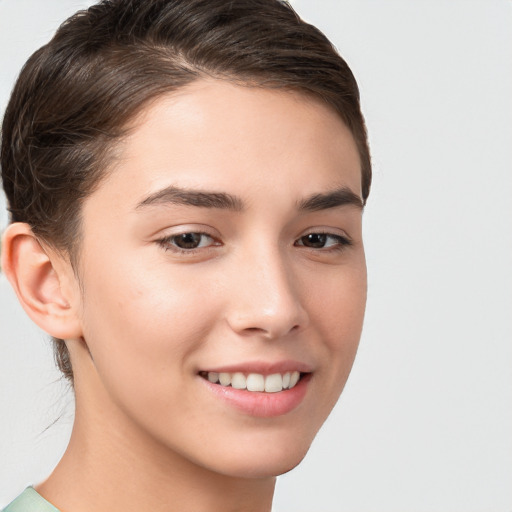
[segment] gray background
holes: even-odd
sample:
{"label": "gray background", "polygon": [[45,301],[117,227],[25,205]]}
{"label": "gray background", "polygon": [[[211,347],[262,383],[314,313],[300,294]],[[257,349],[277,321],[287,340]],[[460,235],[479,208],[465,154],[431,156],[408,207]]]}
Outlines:
{"label": "gray background", "polygon": [[[297,0],[294,4],[303,17],[319,26],[333,40],[358,77],[370,134],[375,173],[374,186],[364,218],[369,270],[369,295],[366,324],[356,364],[342,399],[301,466],[278,480],[275,511],[376,512],[512,512],[512,498],[512,3],[507,0],[449,0],[443,1]],[[54,370],[47,338],[27,321],[2,275],[0,280],[0,507],[28,485],[45,478],[64,450],[72,421],[72,398]],[[4,108],[15,76],[30,53],[47,40],[59,23],[88,1],[70,0],[0,0],[0,111]],[[6,225],[3,196],[0,200],[0,225]]]}

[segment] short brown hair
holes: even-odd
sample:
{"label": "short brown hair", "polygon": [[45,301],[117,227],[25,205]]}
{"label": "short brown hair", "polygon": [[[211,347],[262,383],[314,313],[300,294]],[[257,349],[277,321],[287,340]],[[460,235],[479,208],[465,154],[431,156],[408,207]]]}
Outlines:
{"label": "short brown hair", "polygon": [[[276,0],[104,0],[86,10],[80,11],[63,23],[51,41],[33,54],[24,66],[13,91],[2,125],[1,168],[11,221],[28,222],[36,236],[51,246],[68,254],[72,264],[76,264],[80,237],[80,214],[82,202],[98,185],[105,172],[115,144],[124,133],[126,124],[151,100],[206,76],[250,86],[296,90],[324,101],[337,112],[353,134],[360,155],[363,202],[368,198],[371,180],[371,166],[365,124],[360,108],[357,83],[348,66],[325,36],[315,27],[302,21],[287,2]],[[73,375],[68,352],[63,340],[55,340],[55,355],[60,369],[72,382]]]}

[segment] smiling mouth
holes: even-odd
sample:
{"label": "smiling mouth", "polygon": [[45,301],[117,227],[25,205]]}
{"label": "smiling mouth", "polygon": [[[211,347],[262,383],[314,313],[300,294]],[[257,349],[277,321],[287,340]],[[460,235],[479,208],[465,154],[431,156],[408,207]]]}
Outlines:
{"label": "smiling mouth", "polygon": [[223,387],[230,387],[240,390],[246,390],[252,392],[276,393],[294,388],[305,374],[298,371],[291,371],[284,373],[277,373],[266,375],[255,373],[245,374],[241,372],[227,373],[229,372],[200,372],[199,375],[211,383],[219,385]]}

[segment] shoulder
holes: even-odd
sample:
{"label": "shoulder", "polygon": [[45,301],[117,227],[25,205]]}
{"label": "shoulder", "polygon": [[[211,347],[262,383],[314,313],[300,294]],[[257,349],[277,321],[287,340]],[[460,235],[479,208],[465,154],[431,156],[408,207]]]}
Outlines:
{"label": "shoulder", "polygon": [[57,508],[56,508],[48,502],[31,487],[28,487],[25,491],[0,512],[59,512]]}

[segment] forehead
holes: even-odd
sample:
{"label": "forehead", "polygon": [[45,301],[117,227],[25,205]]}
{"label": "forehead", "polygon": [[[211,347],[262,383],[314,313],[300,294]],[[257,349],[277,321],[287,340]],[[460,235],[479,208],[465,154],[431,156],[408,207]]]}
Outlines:
{"label": "forehead", "polygon": [[229,82],[211,79],[198,81],[178,91],[158,98],[144,108],[129,127],[128,134],[121,143],[116,161],[96,194],[110,194],[111,206],[116,202],[131,202],[133,206],[142,195],[170,185],[211,190],[229,190],[241,196],[254,196],[257,190],[269,188],[263,194],[280,191],[300,200],[305,188],[327,189],[348,185],[354,193],[361,195],[360,160],[352,134],[335,111],[320,101],[297,92],[235,85]]}

